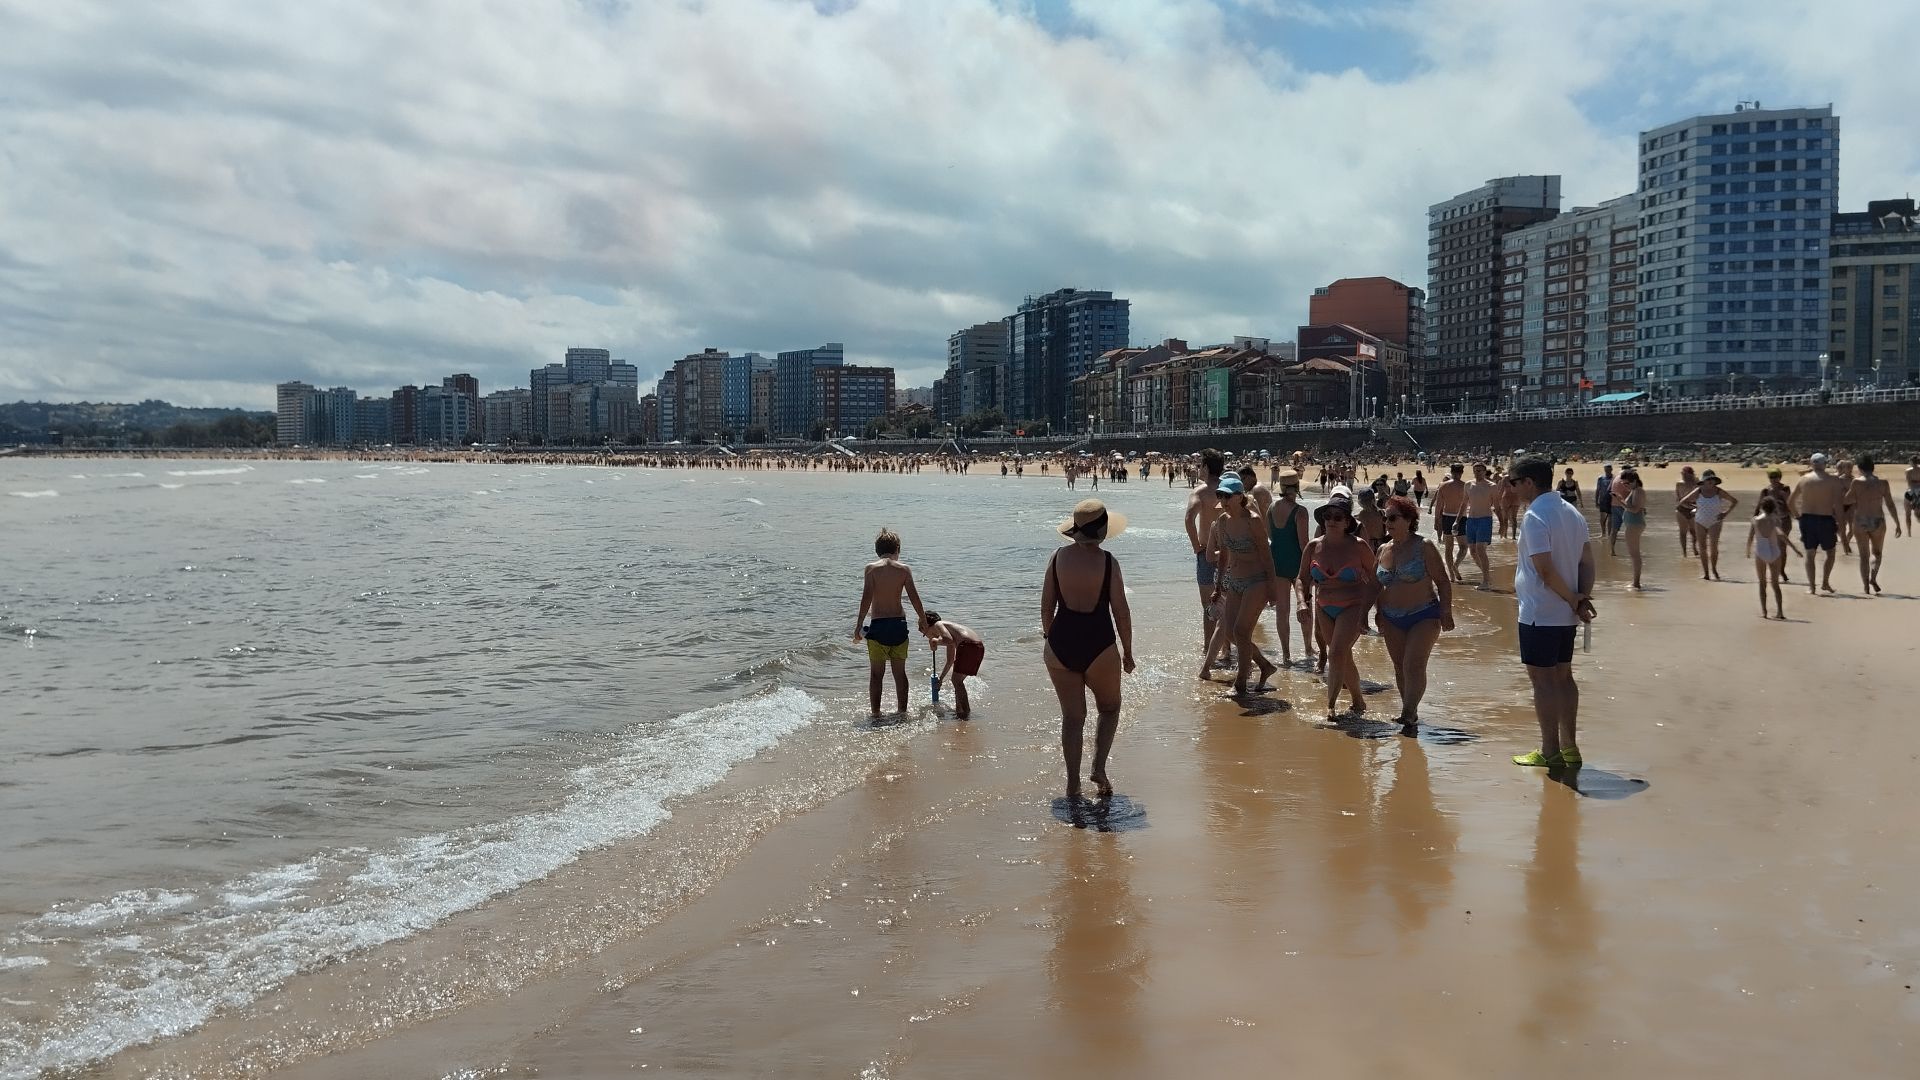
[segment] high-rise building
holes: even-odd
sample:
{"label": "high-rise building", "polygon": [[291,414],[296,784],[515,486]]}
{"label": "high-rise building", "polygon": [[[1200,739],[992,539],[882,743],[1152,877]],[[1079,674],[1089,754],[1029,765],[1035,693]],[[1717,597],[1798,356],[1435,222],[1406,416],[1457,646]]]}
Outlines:
{"label": "high-rise building", "polygon": [[482,437],[489,443],[524,442],[531,432],[531,390],[527,388],[512,388],[493,392],[483,399]]}
{"label": "high-rise building", "polygon": [[1066,288],[1037,297],[1028,297],[1009,321],[1006,406],[1010,419],[1045,419],[1056,428],[1064,427],[1068,405],[1068,383],[1087,371],[1097,357],[1111,349],[1126,347],[1129,339],[1129,300],[1114,298],[1111,292]]}
{"label": "high-rise building", "polygon": [[1499,284],[1503,238],[1508,232],[1557,216],[1560,204],[1560,177],[1555,175],[1500,177],[1429,208],[1429,251],[1424,382],[1427,408],[1433,412],[1493,407],[1500,394],[1498,325],[1502,291]]}
{"label": "high-rise building", "polygon": [[642,396],[639,403],[640,415],[640,424],[639,431],[645,444],[657,444],[662,441],[660,431],[660,399],[657,393]]}
{"label": "high-rise building", "polygon": [[658,381],[656,392],[658,415],[658,442],[668,442],[680,440],[678,422],[678,396],[679,374],[677,368],[669,367]]}
{"label": "high-rise building", "polygon": [[416,400],[414,441],[421,445],[459,445],[467,439],[473,426],[470,399],[462,392],[446,386],[431,386],[418,389]]}
{"label": "high-rise building", "polygon": [[332,388],[324,392],[324,416],[321,422],[321,431],[315,441],[336,445],[351,445],[356,441],[357,393],[351,388],[342,386]]}
{"label": "high-rise building", "polygon": [[1865,213],[1835,213],[1831,223],[1831,303],[1828,345],[1830,378],[1845,384],[1867,383],[1882,386],[1920,384],[1920,288],[1914,281],[1920,270],[1920,222],[1914,199],[1871,201]]}
{"label": "high-rise building", "polygon": [[530,434],[544,439],[551,433],[551,427],[549,410],[552,390],[569,384],[567,365],[561,364],[549,364],[531,370],[529,379],[530,397],[529,414]]}
{"label": "high-rise building", "polygon": [[777,437],[807,437],[817,420],[814,372],[817,368],[844,365],[844,344],[837,342],[829,342],[815,348],[779,352],[776,356],[771,408],[772,432]]}
{"label": "high-rise building", "polygon": [[480,404],[481,400],[478,381],[470,374],[461,373],[445,377],[442,384],[445,388],[450,389],[467,397],[469,414],[472,418],[473,427],[467,434],[479,439],[483,425],[483,418]]}
{"label": "high-rise building", "polygon": [[391,415],[392,401],[390,397],[363,397],[356,401],[356,431],[354,441],[361,444],[376,445],[392,443],[392,426]]}
{"label": "high-rise building", "polygon": [[1408,362],[1387,368],[1388,411],[1416,410],[1424,404],[1424,361],[1426,353],[1426,292],[1385,277],[1343,278],[1315,290],[1310,300],[1310,324],[1320,326],[1339,324],[1353,327],[1402,347]]}
{"label": "high-rise building", "polygon": [[862,435],[870,422],[885,417],[891,410],[895,387],[895,371],[889,367],[838,365],[824,365],[811,369],[815,392],[815,412],[818,420],[838,435]]}
{"label": "high-rise building", "polygon": [[417,443],[418,413],[420,388],[409,384],[396,389],[392,395],[389,413],[391,428],[389,441],[396,445],[411,445]]}
{"label": "high-rise building", "polygon": [[1526,406],[1562,405],[1635,388],[1638,198],[1629,194],[1594,207],[1580,207],[1550,220],[1511,232],[1503,238],[1499,334],[1503,400]]}
{"label": "high-rise building", "polygon": [[750,395],[747,425],[771,431],[773,392],[775,382],[774,359],[761,357],[757,363],[764,363],[764,367],[756,366],[750,373]]}
{"label": "high-rise building", "polygon": [[326,408],[324,394],[314,386],[300,381],[290,381],[276,385],[276,442],[285,445],[314,443],[323,439],[323,420]]}
{"label": "high-rise building", "polygon": [[955,332],[948,338],[948,362],[944,388],[951,415],[944,418],[952,420],[993,409],[1005,409],[1000,397],[1008,350],[1008,321],[1003,319],[978,324]]}
{"label": "high-rise building", "polygon": [[637,366],[621,360],[614,360],[609,367],[608,382],[612,385],[633,387],[637,389],[640,381]]}
{"label": "high-rise building", "polygon": [[676,363],[678,401],[674,410],[680,437],[689,440],[711,441],[720,438],[729,428],[725,408],[725,377],[727,365],[733,358],[724,351],[710,347],[699,353],[689,354]]}
{"label": "high-rise building", "polygon": [[1734,112],[1698,116],[1641,133],[1639,144],[1637,362],[1648,388],[1669,396],[1694,397],[1757,388],[1758,382],[1817,379],[1818,358],[1828,343],[1828,236],[1837,190],[1839,122],[1830,109],[1767,109],[1743,103]]}
{"label": "high-rise building", "polygon": [[612,360],[609,351],[604,349],[575,347],[567,349],[564,365],[569,383],[604,383],[610,381]]}
{"label": "high-rise building", "polygon": [[727,428],[738,434],[752,421],[752,375],[762,364],[772,362],[759,354],[750,352],[739,356],[728,356],[723,369],[723,405],[724,421]]}

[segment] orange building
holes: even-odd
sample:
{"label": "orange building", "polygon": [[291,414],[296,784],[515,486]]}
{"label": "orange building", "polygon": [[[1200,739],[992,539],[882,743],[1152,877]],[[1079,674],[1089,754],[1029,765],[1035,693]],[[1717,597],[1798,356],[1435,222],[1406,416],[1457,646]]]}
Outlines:
{"label": "orange building", "polygon": [[1391,399],[1397,402],[1403,393],[1416,403],[1424,399],[1424,364],[1426,345],[1425,292],[1387,277],[1344,278],[1316,290],[1310,300],[1309,321],[1312,326],[1343,324],[1404,347],[1407,359],[1406,375],[1390,389]]}

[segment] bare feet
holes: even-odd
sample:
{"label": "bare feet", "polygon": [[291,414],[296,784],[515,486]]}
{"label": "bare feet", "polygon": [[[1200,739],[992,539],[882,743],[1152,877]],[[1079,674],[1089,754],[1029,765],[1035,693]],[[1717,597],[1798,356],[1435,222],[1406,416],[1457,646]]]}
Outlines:
{"label": "bare feet", "polygon": [[1260,677],[1255,687],[1255,691],[1264,691],[1269,689],[1269,681],[1277,669],[1271,662],[1260,663]]}
{"label": "bare feet", "polygon": [[1081,798],[1081,785],[1079,780],[1076,776],[1067,786],[1066,791],[1066,797],[1070,802],[1075,801]]}
{"label": "bare feet", "polygon": [[1097,772],[1090,775],[1089,779],[1095,786],[1098,798],[1103,800],[1111,798],[1113,794],[1112,784],[1104,773]]}

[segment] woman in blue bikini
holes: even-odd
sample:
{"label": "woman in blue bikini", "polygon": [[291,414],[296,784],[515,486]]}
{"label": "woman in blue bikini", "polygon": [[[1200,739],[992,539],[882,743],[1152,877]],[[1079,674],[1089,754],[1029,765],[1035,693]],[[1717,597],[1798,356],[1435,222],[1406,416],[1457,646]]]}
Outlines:
{"label": "woman in blue bikini", "polygon": [[1404,735],[1417,735],[1420,704],[1427,689],[1427,664],[1440,632],[1453,630],[1451,583],[1446,574],[1429,574],[1428,566],[1444,567],[1443,556],[1432,542],[1418,534],[1418,508],[1411,500],[1399,496],[1388,500],[1384,514],[1389,539],[1378,555],[1377,578],[1380,584],[1378,623],[1394,666],[1396,686],[1404,703],[1399,720]]}
{"label": "woman in blue bikini", "polygon": [[1372,605],[1377,587],[1373,549],[1358,536],[1350,499],[1336,497],[1314,511],[1315,519],[1326,531],[1310,543],[1302,558],[1302,572],[1298,581],[1301,610],[1311,610],[1321,639],[1325,643],[1320,662],[1328,666],[1328,715],[1335,715],[1341,689],[1351,692],[1351,713],[1362,714],[1366,709],[1352,648],[1365,627],[1367,609]]}

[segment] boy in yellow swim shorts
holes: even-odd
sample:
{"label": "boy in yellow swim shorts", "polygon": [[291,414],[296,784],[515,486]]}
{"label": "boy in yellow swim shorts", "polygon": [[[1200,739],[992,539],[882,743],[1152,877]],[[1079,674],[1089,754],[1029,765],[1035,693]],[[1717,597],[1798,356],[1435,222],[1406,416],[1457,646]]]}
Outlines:
{"label": "boy in yellow swim shorts", "polygon": [[864,585],[853,637],[854,641],[866,640],[870,665],[870,704],[872,716],[879,716],[883,679],[887,666],[891,665],[896,690],[897,710],[903,714],[907,707],[906,661],[910,651],[909,632],[901,597],[903,592],[922,623],[925,612],[909,566],[899,561],[901,542],[899,535],[884,528],[875,540],[876,559],[864,567]]}

